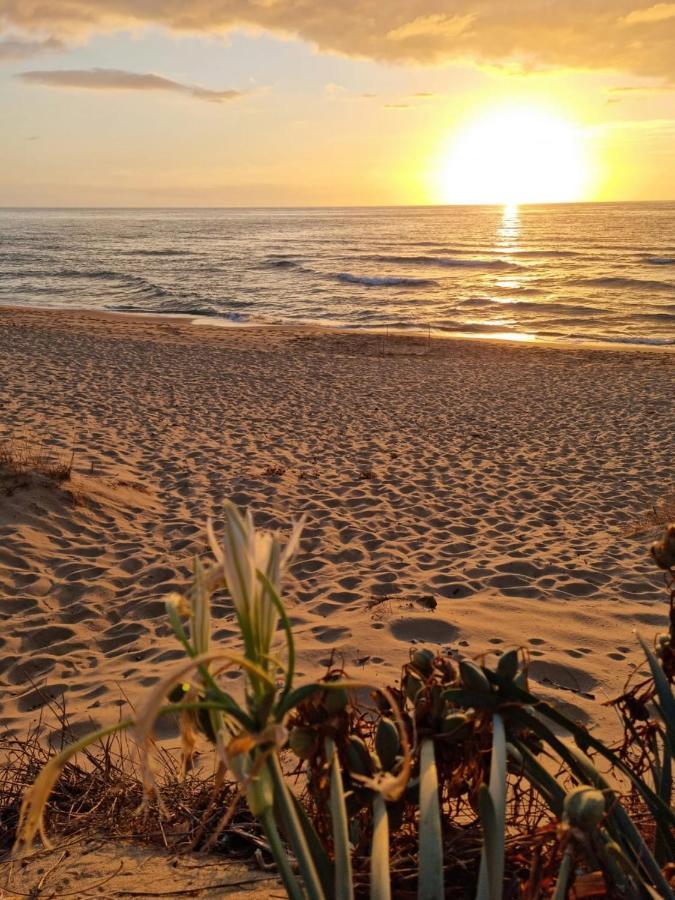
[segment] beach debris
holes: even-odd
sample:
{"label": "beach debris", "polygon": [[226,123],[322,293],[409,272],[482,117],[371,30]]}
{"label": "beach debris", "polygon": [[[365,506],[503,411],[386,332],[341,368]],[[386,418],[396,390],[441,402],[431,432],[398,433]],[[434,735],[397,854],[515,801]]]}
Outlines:
{"label": "beach debris", "polygon": [[675,524],[670,524],[666,530],[661,540],[654,543],[651,548],[651,553],[657,565],[662,569],[667,570],[675,568]]}
{"label": "beach debris", "polygon": [[414,602],[418,605],[425,609],[433,611],[437,608],[438,604],[436,598],[432,595],[425,595],[418,597],[414,598]]}

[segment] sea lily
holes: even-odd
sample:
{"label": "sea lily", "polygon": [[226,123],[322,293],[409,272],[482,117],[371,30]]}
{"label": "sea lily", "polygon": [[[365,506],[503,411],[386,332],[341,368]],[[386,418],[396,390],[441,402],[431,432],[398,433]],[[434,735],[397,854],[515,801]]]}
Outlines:
{"label": "sea lily", "polygon": [[269,653],[279,619],[281,606],[279,598],[283,574],[298,547],[304,520],[296,523],[286,544],[282,544],[278,535],[256,530],[250,511],[243,516],[233,503],[227,501],[224,506],[225,534],[222,544],[218,542],[212,524],[208,523],[208,538],[213,553],[221,569],[223,578],[233,602],[238,622],[244,640],[246,657],[268,673],[273,663]]}

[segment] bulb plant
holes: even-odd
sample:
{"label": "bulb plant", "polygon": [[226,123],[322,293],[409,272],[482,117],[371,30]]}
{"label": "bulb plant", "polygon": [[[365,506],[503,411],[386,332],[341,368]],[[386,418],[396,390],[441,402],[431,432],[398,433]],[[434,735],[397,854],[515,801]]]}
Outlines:
{"label": "bulb plant", "polygon": [[[161,801],[154,770],[153,727],[159,715],[179,716],[184,772],[190,767],[198,740],[210,741],[215,754],[215,789],[228,778],[237,784],[237,794],[222,814],[213,839],[227,824],[243,798],[261,826],[288,895],[295,900],[350,900],[367,892],[373,900],[385,900],[414,884],[419,900],[457,896],[457,870],[464,896],[472,893],[478,900],[547,895],[562,900],[584,876],[601,875],[608,894],[626,897],[673,897],[668,865],[675,857],[675,817],[671,804],[675,714],[673,688],[675,529],[673,525],[653,550],[654,559],[665,572],[671,595],[671,627],[653,650],[643,643],[650,676],[615,702],[625,722],[626,740],[614,749],[529,689],[526,653],[508,650],[491,666],[486,659],[458,660],[421,647],[412,652],[397,686],[374,688],[372,708],[356,702],[356,691],[372,687],[334,667],[321,680],[296,685],[293,632],[281,596],[282,577],[297,548],[303,523],[297,523],[287,541],[256,529],[251,516],[226,503],[222,540],[208,527],[213,560],[206,565],[196,560],[190,592],[167,598],[167,615],[186,657],[149,691],[137,714],[78,741],[50,760],[23,799],[15,852],[27,853],[38,833],[47,845],[43,816],[48,797],[64,765],[78,751],[110,733],[128,728],[138,744],[145,788],[144,805]],[[211,595],[222,587],[229,592],[241,638],[241,653],[222,650],[211,642]],[[548,875],[518,872],[508,849],[526,819],[525,808],[538,811],[523,840],[548,842]],[[306,791],[298,797],[281,767],[288,750],[306,776]],[[236,667],[246,675],[241,701],[223,688],[223,674]],[[654,836],[644,834],[630,813],[637,808],[654,822]],[[399,865],[401,840],[415,868]]]}

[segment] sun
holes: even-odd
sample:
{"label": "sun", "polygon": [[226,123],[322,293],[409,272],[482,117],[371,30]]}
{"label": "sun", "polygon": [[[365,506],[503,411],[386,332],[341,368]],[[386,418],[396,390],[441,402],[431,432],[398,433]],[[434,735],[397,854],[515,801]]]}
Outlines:
{"label": "sun", "polygon": [[457,135],[451,137],[437,170],[436,192],[441,202],[475,204],[504,204],[570,202],[583,199],[589,178],[587,161],[580,129],[571,123],[547,111],[531,107],[504,107],[489,112],[476,119]]}

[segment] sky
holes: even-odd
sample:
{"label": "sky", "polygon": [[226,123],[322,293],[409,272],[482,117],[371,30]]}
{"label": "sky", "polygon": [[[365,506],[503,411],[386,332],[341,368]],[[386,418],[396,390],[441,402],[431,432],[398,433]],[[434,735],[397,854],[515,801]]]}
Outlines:
{"label": "sky", "polygon": [[271,206],[675,200],[675,4],[633,0],[228,0],[0,0],[0,206]]}

